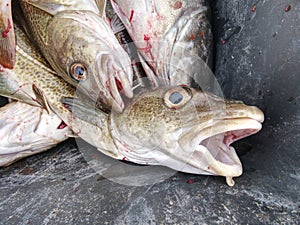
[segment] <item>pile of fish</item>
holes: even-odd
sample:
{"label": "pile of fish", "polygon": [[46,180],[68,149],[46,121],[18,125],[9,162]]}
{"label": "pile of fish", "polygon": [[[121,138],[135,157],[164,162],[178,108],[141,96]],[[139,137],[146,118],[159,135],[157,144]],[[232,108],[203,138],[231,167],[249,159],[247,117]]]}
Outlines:
{"label": "pile of fish", "polygon": [[264,119],[263,113],[257,107],[244,105],[241,101],[228,100],[201,89],[212,80],[205,75],[212,63],[212,36],[209,18],[209,7],[205,0],[181,1],[128,0],[2,0],[0,4],[0,28],[2,33],[0,39],[0,95],[10,98],[10,102],[0,109],[0,166],[6,166],[26,156],[47,150],[70,137],[80,137],[103,153],[119,160],[126,160],[140,164],[166,166],[175,170],[190,173],[225,176],[228,185],[234,185],[233,178],[242,175],[242,165],[234,149],[230,144],[235,141],[258,132]]}

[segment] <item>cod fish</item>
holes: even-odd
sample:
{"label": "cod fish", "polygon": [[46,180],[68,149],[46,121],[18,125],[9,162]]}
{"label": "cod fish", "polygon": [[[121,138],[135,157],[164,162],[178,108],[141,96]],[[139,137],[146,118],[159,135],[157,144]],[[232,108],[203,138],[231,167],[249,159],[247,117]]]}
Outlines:
{"label": "cod fish", "polygon": [[106,105],[114,110],[121,111],[123,108],[123,101],[119,92],[121,92],[130,99],[133,94],[131,86],[133,74],[131,66],[131,60],[119,43],[105,17],[105,1],[100,1],[86,0],[18,0],[19,4],[14,5],[14,14],[18,21],[30,36],[37,44],[42,53],[56,73],[69,83],[76,87],[78,91],[83,93],[95,102],[102,102]]}
{"label": "cod fish", "polygon": [[[240,139],[256,133],[261,129],[264,115],[257,107],[244,105],[241,101],[225,100],[211,93],[185,86],[169,87],[165,86],[154,89],[147,89],[136,95],[126,104],[123,113],[112,112],[106,116],[82,102],[69,98],[63,98],[62,101],[75,116],[96,125],[101,123],[101,138],[95,146],[102,152],[114,158],[147,165],[163,165],[175,170],[189,173],[224,176],[228,185],[234,186],[233,178],[242,175],[242,166],[234,148],[230,144]],[[89,119],[88,115],[93,115]]]}
{"label": "cod fish", "polygon": [[246,105],[239,101],[229,101],[208,92],[185,86],[164,86],[154,89],[141,89],[131,100],[127,102],[122,113],[117,112],[105,113],[87,100],[78,98],[75,89],[44,64],[43,59],[30,43],[20,29],[16,27],[17,41],[15,70],[4,69],[0,74],[0,94],[9,97],[34,105],[41,107],[49,112],[53,111],[77,135],[95,147],[103,153],[119,160],[126,160],[141,164],[166,166],[178,171],[198,174],[217,175],[226,177],[227,183],[233,185],[233,177],[240,176],[242,172],[242,165],[234,149],[229,145],[235,141],[258,132],[261,128],[264,117],[263,113],[256,107]]}
{"label": "cod fish", "polygon": [[43,108],[34,106],[18,101],[14,101],[0,108],[0,166],[7,166],[20,159],[49,149],[68,138],[73,132],[68,128],[58,116],[52,112],[48,112]]}
{"label": "cod fish", "polygon": [[201,74],[199,71],[203,65],[198,63],[202,61],[212,67],[212,47],[213,43],[211,27],[209,20],[209,7],[205,0],[178,0],[174,1],[170,0],[143,0],[139,1],[131,0],[110,0],[111,4],[115,11],[121,19],[135,44],[139,53],[141,61],[146,72],[153,84],[157,86],[161,83],[172,85],[185,84],[190,86],[194,80],[201,85]]}

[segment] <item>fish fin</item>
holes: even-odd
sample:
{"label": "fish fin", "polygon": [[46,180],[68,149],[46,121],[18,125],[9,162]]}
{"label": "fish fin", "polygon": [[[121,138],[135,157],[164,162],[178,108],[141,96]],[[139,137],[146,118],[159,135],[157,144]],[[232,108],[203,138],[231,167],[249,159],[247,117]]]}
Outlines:
{"label": "fish fin", "polygon": [[61,97],[61,102],[64,106],[67,109],[76,117],[84,121],[99,127],[101,127],[101,119],[105,118],[109,115],[108,114],[83,100],[77,98],[67,97]]}
{"label": "fish fin", "polygon": [[45,109],[48,113],[49,115],[51,112],[51,107],[49,105],[45,95],[43,91],[40,89],[34,84],[32,84],[32,89],[34,93],[36,98],[34,100]]}
{"label": "fish fin", "polygon": [[11,6],[11,1],[9,0],[2,0],[0,4],[0,32],[1,30],[0,39],[0,66],[2,65],[3,67],[11,69],[13,68],[15,62],[16,52],[16,48],[15,35],[13,25]]}
{"label": "fish fin", "polygon": [[67,134],[67,137],[72,138],[78,138],[79,136],[74,133],[69,133],[71,134]]}
{"label": "fish fin", "polygon": [[107,17],[106,16],[106,13],[105,12],[106,8],[107,0],[95,0],[97,6],[100,13],[100,17],[103,18]]}
{"label": "fish fin", "polygon": [[118,5],[118,4],[113,1],[110,1],[111,5],[113,9],[120,18],[123,23],[127,28],[131,27],[131,25],[129,19],[125,16],[124,15],[122,12],[122,11]]}
{"label": "fish fin", "polygon": [[111,21],[111,27],[114,34],[115,34],[124,30],[126,30],[126,28],[124,24],[123,24],[121,20],[118,16],[118,15],[115,14],[112,18]]}

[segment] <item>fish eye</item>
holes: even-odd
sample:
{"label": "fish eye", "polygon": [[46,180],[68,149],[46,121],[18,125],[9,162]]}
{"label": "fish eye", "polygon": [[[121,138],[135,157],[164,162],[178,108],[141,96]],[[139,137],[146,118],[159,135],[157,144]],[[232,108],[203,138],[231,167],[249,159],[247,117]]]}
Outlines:
{"label": "fish eye", "polygon": [[75,63],[71,66],[70,70],[70,74],[74,80],[75,79],[77,81],[82,81],[86,80],[87,76],[87,71],[86,66],[81,63]]}
{"label": "fish eye", "polygon": [[172,88],[167,91],[164,96],[164,102],[167,107],[173,109],[178,109],[182,107],[188,102],[189,102],[192,97],[192,90],[189,88],[185,86],[182,86],[178,87]]}

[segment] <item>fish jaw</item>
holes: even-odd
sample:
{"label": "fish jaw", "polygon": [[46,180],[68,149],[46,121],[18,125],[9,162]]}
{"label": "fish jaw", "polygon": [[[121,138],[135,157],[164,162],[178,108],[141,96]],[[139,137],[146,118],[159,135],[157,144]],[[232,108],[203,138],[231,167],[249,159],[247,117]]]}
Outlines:
{"label": "fish jaw", "polygon": [[63,123],[61,119],[52,112],[49,114],[46,110],[39,107],[32,106],[28,104],[17,101],[14,101],[0,108],[0,136],[1,140],[0,147],[0,166],[6,166],[20,159],[49,149],[68,138],[73,132]]}
{"label": "fish jaw", "polygon": [[113,114],[111,125],[115,142],[118,147],[121,156],[125,157],[130,161],[141,164],[166,166],[178,171],[200,174],[224,176],[231,187],[234,183],[231,177],[236,177],[242,175],[242,165],[233,147],[230,146],[233,142],[256,133],[261,129],[264,118],[263,114],[257,107],[249,106],[237,101],[226,101],[219,97],[206,92],[185,87],[191,90],[191,100],[179,109],[171,108],[167,108],[164,100],[166,93],[179,90],[183,87],[176,87],[174,88],[167,88],[167,91],[162,88],[143,94],[126,107],[122,114]]}
{"label": "fish jaw", "polygon": [[[77,87],[78,91],[83,93],[90,98],[95,101],[99,99],[110,107],[117,111],[121,111],[124,106],[120,92],[130,99],[133,95],[132,89],[133,75],[130,58],[119,43],[106,20],[101,18],[96,14],[92,12],[65,11],[56,15],[49,25],[51,32],[48,36],[47,42],[49,46],[49,56],[51,59],[49,61],[53,68],[61,74],[66,81]],[[83,64],[86,68],[86,77],[79,81],[72,77],[70,68],[77,63]]]}

